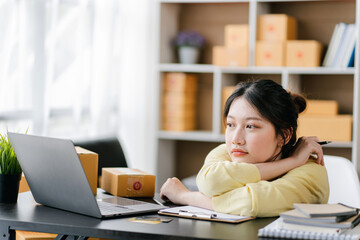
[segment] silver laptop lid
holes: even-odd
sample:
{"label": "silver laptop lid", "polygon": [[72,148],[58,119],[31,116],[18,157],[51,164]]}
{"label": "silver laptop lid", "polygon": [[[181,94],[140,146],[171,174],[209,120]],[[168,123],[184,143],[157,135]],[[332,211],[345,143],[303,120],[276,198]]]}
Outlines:
{"label": "silver laptop lid", "polygon": [[28,135],[8,132],[8,136],[17,156],[34,198],[36,202],[49,206],[95,217],[101,218],[101,214],[94,196],[72,141],[70,140],[52,138]]}

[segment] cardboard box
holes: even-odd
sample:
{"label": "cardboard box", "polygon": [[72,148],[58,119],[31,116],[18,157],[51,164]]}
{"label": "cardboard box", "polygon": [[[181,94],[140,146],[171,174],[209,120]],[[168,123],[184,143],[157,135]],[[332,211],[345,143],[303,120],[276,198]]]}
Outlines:
{"label": "cardboard box", "polygon": [[302,114],[302,115],[306,114],[307,115],[315,115],[332,116],[336,116],[338,113],[338,102],[334,100],[307,100],[307,106],[305,110]]}
{"label": "cardboard box", "polygon": [[[92,190],[95,196],[97,193],[98,170],[98,154],[85,149],[77,146],[75,148],[85,172],[86,175]],[[27,191],[31,190],[30,189],[23,173],[21,180],[20,181],[19,193]]]}
{"label": "cardboard box", "polygon": [[196,121],[195,117],[193,117],[189,116],[191,117],[177,118],[172,118],[166,117],[168,118],[163,118],[162,127],[163,130],[170,131],[192,131],[196,129]]}
{"label": "cardboard box", "polygon": [[296,19],[292,17],[285,14],[266,14],[258,16],[258,25],[257,40],[276,41],[283,41],[297,39],[297,23]]}
{"label": "cardboard box", "polygon": [[300,115],[298,122],[298,128],[297,135],[298,137],[305,136],[317,136],[320,140],[339,141],[345,141],[347,142],[352,141],[352,115],[324,116]]}
{"label": "cardboard box", "polygon": [[169,73],[164,74],[164,90],[167,91],[197,91],[197,76],[194,74],[190,74],[178,72],[173,72]]}
{"label": "cardboard box", "polygon": [[230,25],[226,25],[225,28],[225,46],[228,47],[248,47],[249,35],[249,25],[247,24],[232,24]]}
{"label": "cardboard box", "polygon": [[166,108],[179,108],[183,109],[195,106],[196,104],[196,93],[194,92],[183,92],[167,91],[163,93],[163,107]]}
{"label": "cardboard box", "polygon": [[213,49],[213,65],[224,66],[247,66],[249,65],[248,61],[249,55],[248,51],[249,51],[247,46],[239,47],[232,47],[218,46],[214,46]]}
{"label": "cardboard box", "polygon": [[27,181],[24,175],[24,173],[22,173],[22,175],[19,185],[19,193],[26,192],[26,191],[30,191],[30,189],[28,185]]}
{"label": "cardboard box", "polygon": [[[223,116],[225,104],[230,95],[233,93],[236,88],[236,86],[227,86],[222,89],[222,110],[221,115],[222,113],[221,119],[223,120]],[[222,126],[222,133],[225,133],[225,125],[224,121],[221,122],[223,123]]]}
{"label": "cardboard box", "polygon": [[255,65],[258,66],[284,66],[285,64],[285,52],[286,42],[282,41],[257,41],[256,44],[255,61]]}
{"label": "cardboard box", "polygon": [[48,233],[44,233],[27,231],[16,230],[16,240],[52,240],[56,238],[57,234]]}
{"label": "cardboard box", "polygon": [[[50,233],[34,232],[28,231],[16,230],[16,240],[53,240],[59,235],[57,234]],[[99,240],[102,238],[88,238],[88,240]],[[102,239],[105,240],[107,239]]]}
{"label": "cardboard box", "polygon": [[320,66],[322,46],[320,42],[313,40],[294,40],[286,42],[286,66],[293,67],[316,67]]}
{"label": "cardboard box", "polygon": [[166,108],[168,109],[163,109],[162,113],[163,119],[169,119],[173,118],[182,119],[189,119],[187,118],[195,119],[196,113],[195,108],[182,109],[174,108]]}
{"label": "cardboard box", "polygon": [[81,162],[86,175],[92,190],[95,196],[97,194],[98,178],[98,154],[83,148],[76,146],[75,148]]}
{"label": "cardboard box", "polygon": [[116,196],[125,197],[153,197],[155,189],[155,175],[152,175],[145,172],[137,169],[123,168],[102,168],[102,184],[101,188],[110,193]]}

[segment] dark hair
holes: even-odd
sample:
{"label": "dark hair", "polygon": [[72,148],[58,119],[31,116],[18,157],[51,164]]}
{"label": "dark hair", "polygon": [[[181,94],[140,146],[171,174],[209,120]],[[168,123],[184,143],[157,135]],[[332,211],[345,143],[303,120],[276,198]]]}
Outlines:
{"label": "dark hair", "polygon": [[[305,110],[306,106],[306,101],[303,96],[287,92],[282,86],[271,80],[264,79],[256,81],[240,83],[235,90],[226,101],[224,109],[224,119],[227,118],[232,102],[237,98],[242,96],[252,105],[257,109],[260,114],[274,125],[276,133],[281,135],[284,140],[284,144],[282,147],[281,152],[283,157],[288,157],[292,150],[297,138],[296,135],[298,114]],[[285,139],[284,130],[288,130],[292,135],[289,141],[285,145]]]}

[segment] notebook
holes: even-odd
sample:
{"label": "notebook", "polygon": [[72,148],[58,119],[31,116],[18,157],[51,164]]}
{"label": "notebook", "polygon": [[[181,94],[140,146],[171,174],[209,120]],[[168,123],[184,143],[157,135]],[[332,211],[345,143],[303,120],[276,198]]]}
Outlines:
{"label": "notebook", "polygon": [[130,215],[139,213],[154,212],[167,207],[141,201],[130,199],[111,196],[106,196],[102,198],[95,198],[92,191],[72,141],[70,140],[28,135],[8,132],[9,139],[13,147],[28,183],[35,201],[43,205],[82,214],[98,218],[104,218]]}
{"label": "notebook", "polygon": [[303,230],[299,230],[281,229],[282,222],[282,218],[278,218],[278,219],[269,224],[263,228],[259,229],[258,233],[258,237],[264,237],[292,239],[321,239],[326,240],[330,239],[335,240],[356,240],[360,239],[360,226],[337,233],[325,232],[314,232]]}
{"label": "notebook", "polygon": [[357,214],[358,210],[355,208],[344,205],[339,203],[335,204],[313,204],[295,203],[294,205],[295,209],[296,209],[305,215],[309,217],[320,217],[333,216],[337,216],[352,215]]}

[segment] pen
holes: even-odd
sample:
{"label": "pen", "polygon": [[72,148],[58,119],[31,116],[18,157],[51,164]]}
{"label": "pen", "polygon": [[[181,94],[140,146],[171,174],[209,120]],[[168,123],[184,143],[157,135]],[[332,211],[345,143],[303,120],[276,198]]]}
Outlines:
{"label": "pen", "polygon": [[318,142],[318,144],[323,145],[331,143],[333,141],[322,141]]}

